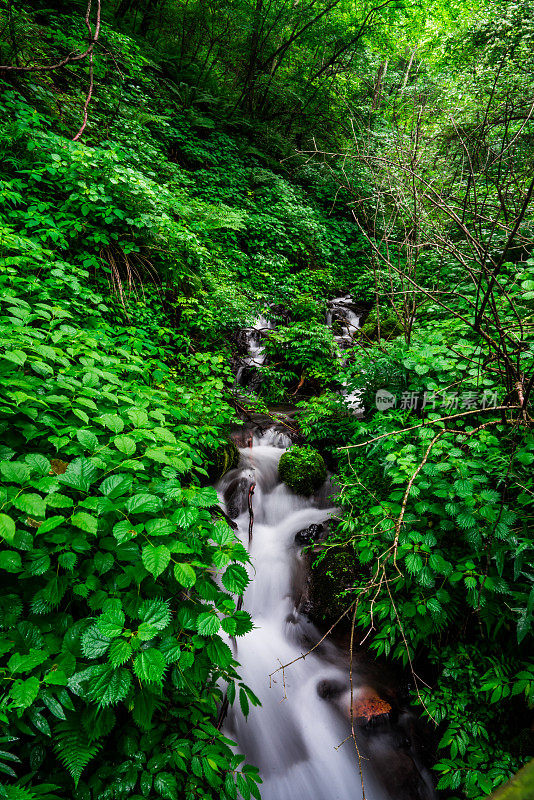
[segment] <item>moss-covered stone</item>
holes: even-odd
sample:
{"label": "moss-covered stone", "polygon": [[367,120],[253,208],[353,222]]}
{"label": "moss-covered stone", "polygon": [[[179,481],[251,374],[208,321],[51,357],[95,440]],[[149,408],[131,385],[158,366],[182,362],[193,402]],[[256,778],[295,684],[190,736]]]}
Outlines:
{"label": "moss-covered stone", "polygon": [[355,336],[363,341],[377,341],[379,338],[389,340],[396,338],[404,333],[403,327],[395,313],[390,309],[381,309],[380,316],[380,327],[378,323],[376,308],[374,308],[367,317],[364,324]]}
{"label": "moss-covered stone", "polygon": [[237,467],[239,462],[239,450],[233,441],[229,440],[221,445],[213,452],[211,461],[207,468],[209,478],[211,483],[214,483],[222,477],[228,471]]}
{"label": "moss-covered stone", "polygon": [[301,447],[293,446],[282,455],[279,464],[279,477],[291,490],[300,495],[309,496],[323,484],[327,476],[325,463],[319,452],[308,446]]}
{"label": "moss-covered stone", "polygon": [[324,556],[316,561],[311,571],[310,582],[310,615],[315,622],[320,625],[325,624],[330,625],[338,619],[350,602],[344,594],[344,591],[354,585],[357,577],[357,565],[353,552],[341,549],[329,549]]}

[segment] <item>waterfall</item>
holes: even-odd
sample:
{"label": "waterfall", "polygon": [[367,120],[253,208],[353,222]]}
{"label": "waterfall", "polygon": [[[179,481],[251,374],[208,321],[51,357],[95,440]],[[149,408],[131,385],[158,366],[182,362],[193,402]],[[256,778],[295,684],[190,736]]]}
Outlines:
{"label": "waterfall", "polygon": [[[318,498],[303,498],[292,493],[278,478],[278,461],[291,439],[273,427],[263,434],[253,436],[252,447],[242,448],[239,468],[226,474],[217,487],[222,505],[229,492],[235,492],[230,505],[238,526],[237,534],[251,553],[250,582],[244,596],[244,607],[253,619],[254,629],[245,636],[230,642],[236,652],[241,678],[261,700],[261,707],[253,707],[246,719],[238,706],[231,707],[225,722],[225,732],[249,762],[259,767],[263,782],[260,788],[263,800],[366,800],[426,800],[433,795],[424,793],[425,780],[421,780],[423,794],[390,793],[376,775],[396,751],[391,745],[392,734],[389,727],[364,732],[356,737],[362,756],[364,795],[360,775],[360,764],[354,742],[350,736],[350,689],[348,656],[327,639],[312,653],[304,654],[321,639],[321,634],[298,610],[298,577],[306,570],[299,548],[295,542],[295,535],[310,525],[324,523],[336,511]],[[252,501],[254,518],[252,539],[249,546],[248,490],[251,482],[256,483]],[[354,671],[354,695],[366,691],[366,679]]]}

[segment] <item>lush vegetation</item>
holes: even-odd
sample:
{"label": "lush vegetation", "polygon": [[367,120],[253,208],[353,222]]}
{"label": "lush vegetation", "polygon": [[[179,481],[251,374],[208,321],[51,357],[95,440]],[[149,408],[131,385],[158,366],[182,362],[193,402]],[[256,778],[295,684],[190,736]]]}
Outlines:
{"label": "lush vegetation", "polygon": [[[218,3],[124,0],[112,5],[0,0],[0,280],[1,480],[0,713],[2,740],[0,797],[16,800],[259,797],[258,773],[231,750],[216,723],[224,688],[245,713],[257,699],[243,683],[231,651],[219,634],[246,635],[252,623],[237,599],[246,590],[248,554],[228,526],[210,484],[237,461],[227,435],[242,409],[291,402],[309,447],[291,449],[280,466],[290,487],[307,493],[324,480],[324,462],[338,475],[343,512],[315,568],[329,578],[325,618],[345,610],[373,653],[405,670],[413,701],[436,734],[436,776],[444,797],[482,798],[520,766],[532,749],[533,668],[531,660],[534,601],[532,558],[534,432],[532,428],[534,278],[532,192],[532,3],[427,2],[404,9],[399,2]],[[253,391],[232,388],[242,347],[238,334],[263,312],[276,327],[264,339],[266,360]],[[339,350],[341,324],[325,325],[326,300],[347,291],[370,312],[349,349]],[[341,392],[361,391],[365,419],[352,415]],[[375,405],[379,390],[397,398],[395,407]]]}

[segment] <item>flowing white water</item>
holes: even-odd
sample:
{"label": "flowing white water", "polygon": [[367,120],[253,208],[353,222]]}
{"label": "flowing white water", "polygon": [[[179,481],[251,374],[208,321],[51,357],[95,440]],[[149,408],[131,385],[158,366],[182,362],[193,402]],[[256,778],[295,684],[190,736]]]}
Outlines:
{"label": "flowing white water", "polygon": [[[298,658],[321,638],[320,633],[296,609],[293,591],[296,577],[302,564],[299,550],[294,541],[297,533],[311,524],[325,522],[335,509],[317,508],[315,501],[294,495],[277,479],[278,462],[290,440],[271,429],[261,438],[255,437],[251,448],[241,449],[241,467],[226,474],[219,487],[221,497],[236,478],[242,477],[241,490],[251,481],[256,483],[253,499],[254,518],[250,573],[252,580],[244,595],[244,607],[252,616],[255,626],[252,632],[237,640],[237,654],[242,678],[261,700],[263,706],[252,709],[246,719],[236,706],[230,710],[225,725],[227,735],[234,739],[249,762],[258,765],[263,781],[261,791],[263,800],[361,800],[362,792],[357,752],[349,734],[349,675],[345,658],[330,642],[303,658]],[[379,787],[371,769],[364,763],[365,797],[369,800],[385,800],[391,796]],[[318,691],[325,681],[341,687],[338,702],[322,698]],[[246,509],[237,520],[241,540],[248,547],[249,513]],[[277,668],[290,663],[282,672]]]}

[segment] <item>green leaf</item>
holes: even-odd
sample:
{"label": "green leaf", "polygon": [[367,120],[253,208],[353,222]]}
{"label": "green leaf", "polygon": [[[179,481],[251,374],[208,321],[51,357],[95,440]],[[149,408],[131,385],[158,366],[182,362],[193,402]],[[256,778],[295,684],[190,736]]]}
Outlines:
{"label": "green leaf", "polygon": [[125,615],[122,609],[112,606],[105,609],[96,624],[101,633],[106,637],[114,638],[118,636],[122,633],[125,622]]}
{"label": "green leaf", "polygon": [[202,635],[209,636],[216,634],[220,628],[220,622],[218,617],[213,613],[205,612],[198,615],[196,622],[197,631]]}
{"label": "green leaf", "polygon": [[9,544],[13,544],[13,539],[15,535],[16,528],[14,520],[6,514],[0,514],[0,536],[4,538]]}
{"label": "green leaf", "polygon": [[103,634],[98,625],[94,624],[86,630],[82,636],[82,651],[85,657],[92,659],[100,657],[106,652],[109,647],[111,642],[111,638]]}
{"label": "green leaf", "polygon": [[215,637],[212,641],[207,644],[206,652],[212,662],[222,669],[227,669],[233,661],[233,655],[229,646],[218,637]]}
{"label": "green leaf", "polygon": [[109,665],[100,665],[93,668],[94,672],[89,678],[87,682],[87,692],[93,701],[102,707],[117,703],[124,699],[128,693],[132,682],[132,677],[130,671],[123,667],[115,668]]}
{"label": "green leaf", "polygon": [[240,688],[239,695],[239,701],[242,712],[245,717],[249,715],[249,701],[246,692],[244,688]]}
{"label": "green leaf", "polygon": [[73,778],[75,787],[77,786],[84,768],[97,753],[100,746],[96,744],[90,745],[85,731],[75,718],[57,724],[54,729],[54,747],[61,762]]}
{"label": "green leaf", "polygon": [[8,668],[13,674],[18,673],[30,672],[36,667],[41,665],[48,657],[48,653],[44,650],[40,650],[32,648],[28,654],[13,653],[8,662]]}
{"label": "green leaf", "polygon": [[121,433],[124,428],[124,422],[118,415],[114,414],[103,414],[97,421],[110,430],[114,433],[117,434]]}
{"label": "green leaf", "polygon": [[98,446],[98,440],[96,435],[92,432],[86,429],[79,429],[76,434],[78,440],[82,445],[85,448],[92,452],[94,452]]}
{"label": "green leaf", "polygon": [[98,529],[98,522],[97,518],[84,512],[78,512],[73,514],[70,521],[75,526],[96,536]]}
{"label": "green leaf", "polygon": [[0,568],[10,573],[16,573],[22,570],[22,563],[20,554],[18,552],[10,551],[2,551],[0,554]]}
{"label": "green leaf", "polygon": [[245,568],[238,564],[231,564],[226,570],[222,577],[222,582],[226,589],[232,593],[238,594],[242,594],[249,582],[248,574]]}
{"label": "green leaf", "polygon": [[133,480],[131,475],[117,474],[108,476],[101,484],[99,488],[102,494],[112,499],[119,497],[129,492],[131,488]]}
{"label": "green leaf", "polygon": [[52,493],[47,496],[47,506],[54,508],[69,508],[73,506],[74,502],[71,498],[61,494],[57,493]]}
{"label": "green leaf", "polygon": [[118,450],[128,456],[133,455],[136,451],[136,444],[134,439],[126,435],[119,435],[114,438],[114,443]]}
{"label": "green leaf", "polygon": [[15,680],[10,689],[10,696],[12,699],[15,706],[22,709],[26,709],[33,704],[37,697],[39,692],[39,682],[38,678],[32,676],[24,680],[20,679]]}
{"label": "green leaf", "polygon": [[65,518],[60,515],[56,515],[46,519],[38,528],[39,534],[43,534],[51,531],[55,529],[66,522]]}
{"label": "green leaf", "polygon": [[164,571],[170,562],[171,555],[169,550],[166,546],[162,545],[155,547],[152,545],[146,545],[142,551],[142,560],[146,569],[156,578]]}
{"label": "green leaf", "polygon": [[196,583],[196,574],[192,566],[186,563],[176,563],[174,569],[174,575],[177,581],[186,588],[190,588]]}
{"label": "green leaf", "polygon": [[139,408],[134,407],[128,409],[126,413],[130,420],[133,425],[138,428],[142,428],[148,426],[148,415],[144,410]]}
{"label": "green leaf", "polygon": [[133,652],[132,647],[127,641],[121,638],[117,638],[111,643],[108,656],[111,664],[114,667],[122,666],[127,660],[129,660]]}
{"label": "green leaf", "polygon": [[178,800],[177,785],[176,778],[171,774],[167,772],[159,772],[154,779],[154,788],[157,794],[165,800]]}
{"label": "green leaf", "polygon": [[162,653],[157,648],[149,648],[138,653],[134,661],[134,671],[140,680],[150,683],[161,683],[162,678],[166,667],[166,662]]}
{"label": "green leaf", "polygon": [[144,526],[133,526],[130,522],[122,520],[113,527],[113,535],[119,544],[125,543],[136,537],[142,530]]}
{"label": "green leaf", "polygon": [[64,473],[57,476],[58,481],[70,487],[82,492],[88,492],[90,487],[97,477],[97,470],[90,460],[86,458],[80,457],[69,463]]}
{"label": "green leaf", "polygon": [[39,453],[30,453],[25,456],[25,461],[29,466],[32,471],[36,472],[41,475],[47,475],[50,469],[50,463],[48,459],[43,455]]}
{"label": "green leaf", "polygon": [[176,529],[176,525],[170,520],[162,518],[158,519],[153,519],[146,522],[146,531],[149,536],[166,536],[172,534]]}
{"label": "green leaf", "polygon": [[46,500],[39,495],[34,493],[24,493],[13,499],[14,506],[25,513],[33,517],[44,517],[46,512]]}
{"label": "green leaf", "polygon": [[236,537],[234,533],[226,522],[220,520],[215,523],[212,535],[213,540],[220,546],[222,547],[234,541]]}
{"label": "green leaf", "polygon": [[17,461],[13,462],[5,461],[0,462],[0,472],[5,481],[21,485],[26,483],[30,477],[30,469],[28,465]]}
{"label": "green leaf", "polygon": [[157,513],[161,506],[161,499],[151,494],[136,494],[129,499],[127,503],[127,510],[129,514],[153,513]]}
{"label": "green leaf", "polygon": [[13,350],[11,351],[7,351],[1,355],[3,358],[19,366],[24,365],[27,359],[27,354],[20,350]]}
{"label": "green leaf", "polygon": [[147,623],[158,630],[164,629],[169,623],[171,619],[171,615],[167,601],[157,600],[145,600],[141,605],[139,611],[139,617],[142,621]]}

